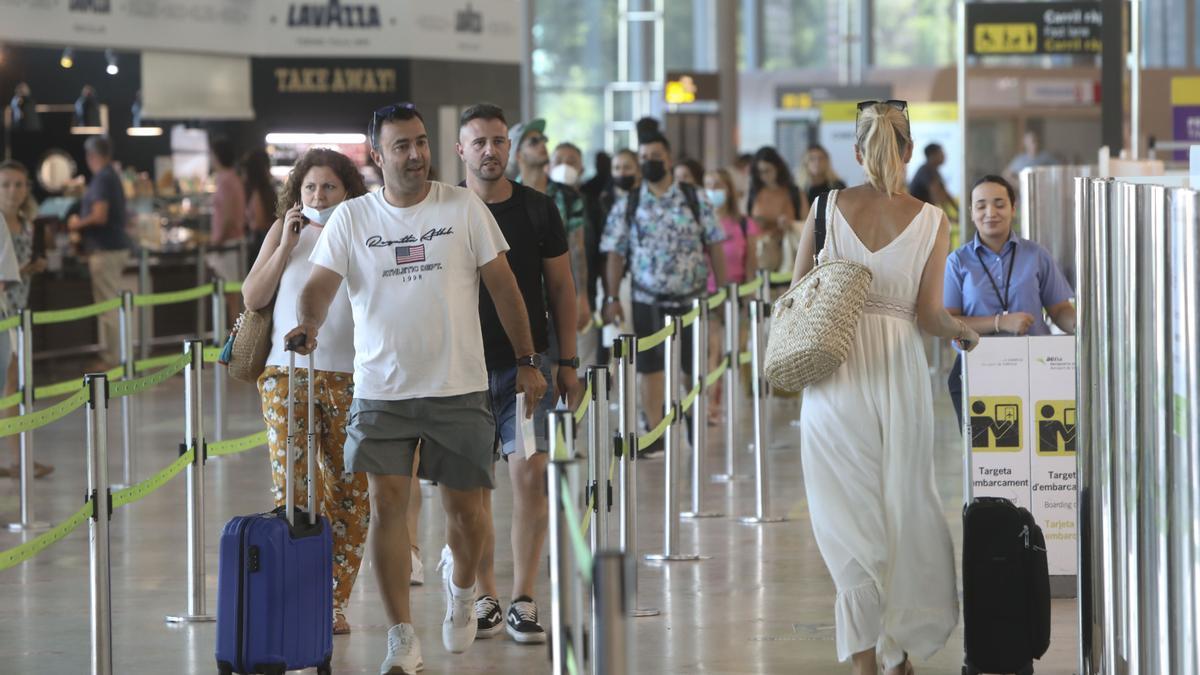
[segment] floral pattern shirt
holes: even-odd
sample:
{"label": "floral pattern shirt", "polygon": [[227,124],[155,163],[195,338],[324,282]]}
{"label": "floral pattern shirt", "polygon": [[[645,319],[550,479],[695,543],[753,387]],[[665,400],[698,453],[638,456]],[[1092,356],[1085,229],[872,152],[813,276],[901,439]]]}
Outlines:
{"label": "floral pattern shirt", "polygon": [[726,235],[718,223],[713,207],[701,190],[697,192],[701,222],[697,223],[683,190],[674,182],[664,195],[657,197],[643,184],[631,228],[626,219],[627,196],[620,197],[610,210],[599,248],[604,253],[618,253],[624,256],[632,279],[634,301],[649,304],[683,304],[705,293],[708,275],[707,246],[724,241]]}

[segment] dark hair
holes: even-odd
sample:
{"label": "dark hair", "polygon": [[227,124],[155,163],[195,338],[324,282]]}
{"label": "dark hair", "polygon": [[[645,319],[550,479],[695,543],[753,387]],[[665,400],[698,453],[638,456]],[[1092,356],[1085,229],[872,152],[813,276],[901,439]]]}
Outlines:
{"label": "dark hair", "polygon": [[277,212],[282,214],[301,201],[301,192],[303,181],[310,169],[314,167],[326,167],[333,170],[347,191],[347,199],[365,195],[367,191],[362,176],[350,158],[334,150],[327,148],[315,148],[306,152],[291,170],[279,201]]}
{"label": "dark hair", "polygon": [[1015,205],[1015,191],[1012,185],[1004,178],[998,175],[991,174],[987,174],[978,179],[972,187],[972,190],[981,185],[987,183],[992,183],[1000,185],[1005,188],[1010,201],[1010,205]]}
{"label": "dark hair", "polygon": [[111,159],[113,156],[113,146],[112,142],[108,137],[99,135],[95,136],[90,136],[84,143],[84,148],[86,152],[99,156],[106,159]]}
{"label": "dark hair", "polygon": [[581,161],[583,157],[583,154],[581,150],[578,146],[573,143],[568,141],[558,143],[553,150],[556,151],[559,149],[565,149],[573,151],[580,155]]}
{"label": "dark hair", "polygon": [[264,148],[255,148],[244,154],[240,163],[242,178],[247,200],[259,199],[262,206],[270,221],[274,220],[276,216],[276,202],[278,197],[273,179],[270,172],[270,158]]}
{"label": "dark hair", "polygon": [[[750,165],[750,185],[748,191],[748,195],[746,213],[753,213],[753,205],[759,191],[766,187],[759,175],[757,167],[760,162],[770,163],[776,170],[778,184],[791,190],[795,186],[791,171],[776,149],[770,146],[763,146],[755,154]],[[794,203],[797,219],[800,215],[800,204]]]}
{"label": "dark hair", "polygon": [[236,159],[236,155],[232,141],[228,137],[219,136],[210,138],[209,146],[212,153],[220,164],[225,167],[233,167]]}
{"label": "dark hair", "polygon": [[612,158],[606,151],[598,151],[595,156],[594,167],[598,176],[608,176],[611,172]]}
{"label": "dark hair", "polygon": [[372,148],[378,149],[381,128],[384,123],[417,119],[424,123],[424,119],[413,103],[398,103],[385,106],[374,111],[369,126],[369,136]]}
{"label": "dark hair", "polygon": [[932,143],[925,146],[924,150],[924,154],[927,159],[932,159],[933,155],[938,152],[944,152],[943,148],[940,144]]}
{"label": "dark hair", "polygon": [[733,165],[739,167],[748,166],[753,160],[753,155],[749,153],[740,153],[735,159]]}
{"label": "dark hair", "polygon": [[697,161],[689,158],[681,160],[675,166],[684,166],[691,175],[695,185],[702,187],[704,178],[704,167]]}
{"label": "dark hair", "polygon": [[507,127],[509,126],[504,114],[503,109],[496,105],[489,103],[480,103],[471,106],[464,110],[460,117],[460,129],[476,119],[489,120],[498,120]]}
{"label": "dark hair", "polygon": [[[636,152],[628,148],[623,148],[615,152],[612,159],[614,160],[618,157],[623,156],[627,156],[631,158],[636,166],[638,162],[638,156]],[[611,173],[611,166],[612,162],[610,160],[610,168],[609,172]]]}

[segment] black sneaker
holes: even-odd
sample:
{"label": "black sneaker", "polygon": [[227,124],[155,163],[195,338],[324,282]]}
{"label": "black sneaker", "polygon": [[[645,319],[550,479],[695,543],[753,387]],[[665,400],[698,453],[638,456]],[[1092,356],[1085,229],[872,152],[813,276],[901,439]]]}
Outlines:
{"label": "black sneaker", "polygon": [[545,643],[547,634],[537,621],[537,607],[529,596],[520,596],[513,601],[509,608],[506,618],[506,631],[517,642],[526,644]]}
{"label": "black sneaker", "polygon": [[476,601],[474,610],[477,623],[476,638],[490,638],[499,634],[503,630],[504,619],[500,604],[497,598],[485,594]]}

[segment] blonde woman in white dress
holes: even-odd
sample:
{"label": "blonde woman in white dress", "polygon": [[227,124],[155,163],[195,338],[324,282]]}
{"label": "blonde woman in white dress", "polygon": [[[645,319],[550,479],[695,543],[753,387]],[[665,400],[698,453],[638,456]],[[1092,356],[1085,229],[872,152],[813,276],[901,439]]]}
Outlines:
{"label": "blonde woman in white dress", "polygon": [[[946,312],[942,304],[943,271],[949,248],[949,224],[943,212],[904,193],[905,166],[913,151],[905,101],[859,103],[856,155],[867,176],[866,184],[830,193],[826,206],[826,237],[820,260],[848,259],[868,266],[873,274],[869,297],[847,360],[832,376],[806,390],[801,418],[804,479],[815,538],[838,591],[835,604],[838,660],[851,660],[856,675],[911,675],[915,672],[907,655],[925,660],[943,647],[959,616],[953,546],[935,483],[932,391],[921,334],[956,340],[960,348],[971,350],[978,342],[978,334]],[[793,275],[793,285],[813,268],[814,215],[810,212],[802,234]]]}

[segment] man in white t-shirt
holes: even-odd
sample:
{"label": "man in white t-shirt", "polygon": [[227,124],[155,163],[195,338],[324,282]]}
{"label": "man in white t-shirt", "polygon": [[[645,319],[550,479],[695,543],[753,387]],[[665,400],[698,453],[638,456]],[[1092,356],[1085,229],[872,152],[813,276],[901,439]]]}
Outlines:
{"label": "man in white t-shirt", "polygon": [[504,254],[508,246],[486,205],[466,189],[428,181],[431,154],[423,118],[411,104],[397,104],[375,111],[371,124],[372,158],[385,178],[383,190],[343,202],[325,226],[310,259],[315,266],[298,304],[298,324],[286,337],[303,343],[296,351],[307,354],[315,346],[331,300],[344,278],[350,299],[355,327],[354,399],[347,422],[346,470],[368,473],[372,513],[371,555],[389,621],[388,654],[381,667],[383,675],[411,674],[424,665],[409,606],[410,546],[406,520],[415,450],[421,441],[419,476],[438,482],[447,517],[447,539],[454,558],[442,571],[447,608],[441,637],[448,652],[462,652],[475,640],[475,572],[484,536],[483,491],[492,488],[492,443],[495,435],[478,309],[480,280],[496,302],[500,317],[520,362],[516,388],[537,401],[547,386],[536,365],[529,321],[520,291]]}

